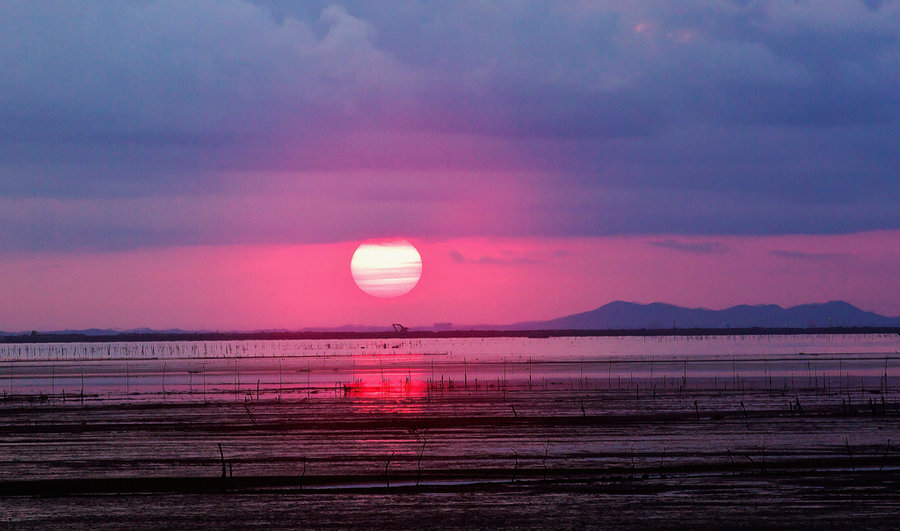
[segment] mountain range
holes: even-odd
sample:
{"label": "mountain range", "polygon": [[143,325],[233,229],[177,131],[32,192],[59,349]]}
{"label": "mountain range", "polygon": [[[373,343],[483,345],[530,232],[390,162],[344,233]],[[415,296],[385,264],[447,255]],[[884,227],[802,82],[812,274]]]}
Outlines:
{"label": "mountain range", "polygon": [[[662,303],[641,304],[621,301],[615,301],[593,310],[544,321],[531,321],[502,325],[454,325],[440,322],[430,329],[433,331],[470,330],[526,331],[531,330],[616,330],[714,328],[815,328],[838,327],[900,327],[900,317],[889,317],[862,310],[844,301],[800,305],[786,308],[776,305],[740,305],[721,310],[698,308],[688,308]],[[199,333],[226,334],[232,332],[189,331],[177,329],[161,330],[140,328],[131,330],[99,329],[52,331],[41,331],[41,335],[67,334],[100,337],[124,334],[183,335]],[[348,325],[334,328],[309,328],[297,331],[301,333],[378,333],[394,331],[390,325],[375,326]],[[260,330],[246,333],[291,333],[286,330]],[[22,332],[0,332],[0,336],[22,335]],[[412,327],[410,331],[428,331],[428,327]]]}
{"label": "mountain range", "polygon": [[662,303],[642,304],[620,301],[615,301],[593,310],[544,321],[519,322],[501,328],[507,330],[569,330],[707,328],[806,328],[829,327],[900,327],[900,317],[888,317],[862,310],[844,301],[832,301],[825,303],[800,305],[786,308],[776,305],[740,305],[721,310],[712,310],[701,308],[688,308]]}

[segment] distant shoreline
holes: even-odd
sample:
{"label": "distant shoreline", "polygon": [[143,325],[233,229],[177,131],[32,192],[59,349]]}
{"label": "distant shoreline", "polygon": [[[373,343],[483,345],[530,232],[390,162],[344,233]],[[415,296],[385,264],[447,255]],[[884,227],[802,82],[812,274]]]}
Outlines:
{"label": "distant shoreline", "polygon": [[229,332],[127,333],[104,335],[94,335],[75,333],[43,333],[14,335],[0,337],[0,343],[11,344],[68,343],[93,343],[168,341],[229,341],[252,340],[326,340],[330,339],[447,338],[478,338],[511,337],[534,338],[569,337],[617,337],[717,336],[762,335],[795,335],[900,334],[900,327],[833,327],[811,328],[775,328],[753,327],[749,328],[619,329],[587,330],[576,329],[562,330],[448,330],[444,331],[412,330],[400,333],[388,330],[361,332],[344,331],[332,332],[313,331],[291,332]]}

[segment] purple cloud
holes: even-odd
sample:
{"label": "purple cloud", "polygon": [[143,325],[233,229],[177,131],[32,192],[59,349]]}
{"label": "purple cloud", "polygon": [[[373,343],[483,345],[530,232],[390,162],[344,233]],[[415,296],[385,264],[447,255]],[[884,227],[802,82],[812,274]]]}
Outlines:
{"label": "purple cloud", "polygon": [[591,3],[518,2],[514,4],[365,2],[225,2],[6,3],[0,6],[0,213],[0,244],[8,249],[111,248],[219,243],[333,241],[396,233],[422,237],[473,236],[589,236],[609,234],[726,234],[833,233],[900,228],[900,157],[895,146],[900,124],[900,8],[897,3],[872,1],[801,4],[771,2]]}
{"label": "purple cloud", "polygon": [[719,253],[727,252],[728,248],[725,244],[719,242],[704,241],[696,242],[691,241],[687,242],[670,239],[658,240],[644,242],[648,245],[656,247],[670,249],[683,252],[700,254]]}

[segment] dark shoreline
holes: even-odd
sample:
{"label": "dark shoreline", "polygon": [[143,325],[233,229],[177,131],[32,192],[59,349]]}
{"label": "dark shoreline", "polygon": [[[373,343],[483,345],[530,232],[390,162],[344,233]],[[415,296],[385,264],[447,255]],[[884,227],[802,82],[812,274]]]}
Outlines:
{"label": "dark shoreline", "polygon": [[900,334],[900,327],[832,327],[810,328],[775,328],[754,327],[750,328],[682,328],[657,329],[545,330],[473,330],[423,331],[412,330],[397,333],[392,331],[362,332],[343,331],[337,332],[320,331],[282,332],[230,332],[126,333],[106,335],[94,335],[78,333],[39,333],[4,336],[0,337],[0,343],[14,344],[66,343],[87,342],[96,343],[164,341],[231,341],[254,340],[323,340],[340,339],[437,338],[478,338],[511,337],[534,338],[569,337],[630,337],[711,336],[796,335],[825,335]]}

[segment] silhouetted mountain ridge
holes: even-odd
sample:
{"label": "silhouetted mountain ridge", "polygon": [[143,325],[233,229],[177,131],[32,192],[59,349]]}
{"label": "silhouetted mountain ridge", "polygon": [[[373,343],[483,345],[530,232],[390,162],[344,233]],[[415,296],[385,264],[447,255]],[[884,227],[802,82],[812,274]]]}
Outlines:
{"label": "silhouetted mountain ridge", "polygon": [[[642,304],[622,301],[615,301],[596,309],[545,321],[531,321],[499,326],[495,325],[454,326],[450,323],[439,323],[434,327],[410,327],[413,333],[445,333],[455,331],[614,330],[708,329],[865,327],[900,327],[900,317],[889,317],[862,310],[844,301],[800,305],[786,308],[776,305],[740,305],[721,310],[711,310],[703,308],[687,308],[665,303]],[[43,331],[29,341],[53,341],[55,337],[71,341],[87,338],[99,340],[114,340],[119,337],[142,336],[176,337],[180,339],[194,339],[201,336],[213,339],[228,336],[239,336],[244,339],[252,337],[309,336],[339,336],[343,334],[368,334],[374,337],[394,332],[390,326],[345,325],[338,327],[307,328],[297,331],[276,329],[237,332],[221,331],[188,331],[179,329],[157,330],[146,328],[124,330],[95,328],[83,330]],[[28,332],[0,332],[5,341],[28,336]]]}
{"label": "silhouetted mountain ridge", "polygon": [[721,310],[711,310],[703,308],[687,308],[664,303],[641,304],[622,301],[614,301],[597,309],[545,321],[522,322],[502,327],[505,329],[535,330],[544,329],[548,330],[657,329],[682,328],[803,328],[830,327],[900,327],[900,317],[889,317],[862,310],[844,301],[833,301],[815,304],[807,304],[786,308],[776,305],[740,305]]}

